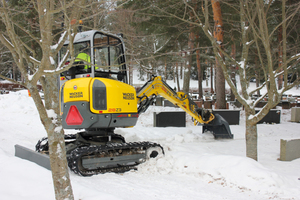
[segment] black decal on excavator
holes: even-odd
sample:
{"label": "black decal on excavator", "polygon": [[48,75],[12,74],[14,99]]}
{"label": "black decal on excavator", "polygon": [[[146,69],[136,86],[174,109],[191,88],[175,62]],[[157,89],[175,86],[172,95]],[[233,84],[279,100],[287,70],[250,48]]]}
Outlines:
{"label": "black decal on excavator", "polygon": [[74,93],[69,93],[70,97],[69,95],[69,98],[79,98],[83,97],[83,92],[72,92]]}
{"label": "black decal on excavator", "polygon": [[123,99],[128,100],[134,100],[134,93],[123,93]]}

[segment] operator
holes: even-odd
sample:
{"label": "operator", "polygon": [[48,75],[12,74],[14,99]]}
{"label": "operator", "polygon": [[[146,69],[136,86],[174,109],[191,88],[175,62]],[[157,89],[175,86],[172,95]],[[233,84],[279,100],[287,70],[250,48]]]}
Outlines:
{"label": "operator", "polygon": [[78,54],[75,60],[75,62],[79,62],[84,61],[85,65],[84,66],[84,70],[87,71],[89,71],[87,70],[91,68],[91,67],[90,65],[86,65],[91,62],[91,60],[90,56],[88,52],[86,53],[82,52]]}
{"label": "operator", "polygon": [[[84,51],[86,52],[82,52],[78,54],[75,60],[75,62],[79,62],[83,61],[85,65],[84,66],[84,71],[89,72],[90,72],[91,67],[90,62],[91,64],[91,59],[90,55],[89,50]],[[96,66],[95,68],[96,70],[100,68]]]}

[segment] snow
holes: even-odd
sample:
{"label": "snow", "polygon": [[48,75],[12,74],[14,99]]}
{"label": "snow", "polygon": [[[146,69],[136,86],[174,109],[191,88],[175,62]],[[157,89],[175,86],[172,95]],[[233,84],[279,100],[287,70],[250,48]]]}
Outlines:
{"label": "snow", "polygon": [[[238,200],[291,199],[295,200],[300,199],[300,159],[287,162],[279,161],[280,151],[280,139],[300,139],[300,123],[291,123],[291,110],[281,110],[281,124],[258,124],[258,162],[245,157],[245,112],[241,110],[240,125],[230,125],[231,131],[234,135],[234,139],[221,139],[215,140],[211,133],[202,133],[202,126],[195,126],[187,115],[187,126],[182,128],[171,127],[163,128],[153,127],[153,112],[181,110],[178,108],[151,106],[145,113],[141,114],[136,126],[132,128],[116,128],[116,133],[123,135],[128,142],[139,141],[149,141],[156,142],[163,146],[166,156],[150,160],[139,166],[138,170],[120,174],[111,173],[89,177],[82,177],[70,172],[73,191],[76,200],[96,200],[100,199],[119,200],[168,200],[203,199],[218,200],[223,199]],[[21,91],[0,95],[0,119],[1,123],[0,130],[1,137],[0,144],[0,189],[1,199],[18,200],[50,200],[55,199],[51,173],[50,171],[26,160],[21,159],[14,156],[14,145],[18,144],[34,150],[36,142],[46,135],[33,101],[26,89]],[[299,94],[300,92],[294,88],[290,92]],[[66,133],[74,133],[76,130],[67,130]],[[172,88],[173,81],[168,81]],[[191,82],[192,87],[198,83]]]}
{"label": "snow", "polygon": [[65,64],[64,63],[66,59],[67,56],[69,56],[69,51],[68,49],[66,53],[60,62],[57,68],[57,70],[60,70]]}
{"label": "snow", "polygon": [[300,53],[297,54],[292,56],[291,58],[294,58],[300,56]]}
{"label": "snow", "polygon": [[55,65],[55,61],[51,55],[49,58],[52,65]]}
{"label": "snow", "polygon": [[243,61],[240,61],[239,64],[240,68],[244,69],[245,63],[244,59]]}
{"label": "snow", "polygon": [[51,48],[49,49],[56,50],[58,46],[63,40],[63,39],[65,36],[67,32],[65,31],[61,34],[61,38],[60,36],[58,43],[49,47]]}
{"label": "snow", "polygon": [[37,63],[40,63],[40,61],[35,58],[31,56],[30,55],[30,59]]}
{"label": "snow", "polygon": [[10,47],[14,47],[14,46],[2,33],[3,38],[5,38],[5,40],[12,46]]}

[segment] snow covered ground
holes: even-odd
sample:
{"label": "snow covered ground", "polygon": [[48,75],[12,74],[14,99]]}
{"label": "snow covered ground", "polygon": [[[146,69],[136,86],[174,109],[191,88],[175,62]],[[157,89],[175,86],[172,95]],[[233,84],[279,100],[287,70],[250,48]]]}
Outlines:
{"label": "snow covered ground", "polygon": [[[128,142],[137,141],[150,141],[160,143],[164,148],[166,156],[151,160],[139,166],[137,171],[133,171],[122,174],[111,173],[89,177],[81,177],[71,173],[72,186],[76,200],[115,200],[119,199],[126,200],[186,200],[208,199],[212,200],[227,199],[233,200],[294,199],[300,199],[300,159],[287,162],[279,161],[280,149],[280,139],[300,139],[300,123],[290,123],[290,110],[282,110],[281,124],[258,124],[258,131],[259,137],[258,142],[259,158],[258,162],[245,157],[245,120],[243,111],[241,111],[240,125],[230,125],[231,131],[234,135],[234,139],[225,139],[215,140],[212,134],[208,133],[202,134],[202,126],[193,126],[188,116],[187,118],[187,126],[183,128],[168,127],[164,128],[153,127],[153,112],[180,110],[172,107],[150,107],[147,112],[141,115],[136,126],[128,129],[120,128],[115,131],[124,136]],[[55,199],[50,171],[30,162],[14,156],[14,145],[19,144],[34,150],[37,141],[47,135],[41,123],[33,101],[28,95],[27,90],[12,93],[0,96],[0,199],[7,200],[50,200]],[[300,93],[295,89],[290,92]],[[71,130],[66,133],[75,132]]]}

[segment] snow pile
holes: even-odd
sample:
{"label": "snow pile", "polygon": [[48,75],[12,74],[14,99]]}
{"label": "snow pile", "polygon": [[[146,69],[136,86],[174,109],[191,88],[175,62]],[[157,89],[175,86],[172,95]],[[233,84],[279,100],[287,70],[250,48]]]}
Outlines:
{"label": "snow pile", "polygon": [[215,155],[211,154],[201,155],[191,155],[187,156],[187,154],[180,152],[170,155],[168,151],[165,159],[161,159],[153,160],[140,166],[138,171],[147,174],[159,174],[180,175],[196,177],[196,178],[209,184],[217,184],[226,187],[238,189],[242,191],[249,191],[256,192],[263,195],[281,195],[293,197],[294,193],[300,188],[294,188],[295,184],[299,186],[299,182],[297,179],[291,180],[286,177],[279,175],[273,171],[264,167],[257,162],[251,159],[243,157],[227,155]]}
{"label": "snow pile", "polygon": [[[281,124],[258,124],[258,133],[259,163],[245,156],[245,131],[244,114],[241,110],[240,125],[230,126],[234,139],[215,140],[211,133],[202,133],[202,126],[193,126],[189,116],[186,117],[187,126],[179,128],[173,127],[161,128],[153,127],[153,112],[174,111],[182,111],[178,108],[150,106],[146,112],[141,114],[136,126],[132,128],[122,128],[116,129],[116,133],[123,135],[128,142],[141,141],[150,141],[159,143],[164,148],[165,156],[153,159],[138,166],[138,170],[120,174],[111,173],[89,177],[81,177],[70,172],[73,189],[76,200],[117,199],[132,200],[175,199],[231,199],[235,200],[246,199],[300,199],[300,174],[299,170],[300,158],[289,162],[278,161],[280,150],[280,138],[289,139],[300,138],[299,124],[290,122],[290,110],[282,110]],[[27,90],[0,95],[0,119],[1,123],[0,130],[0,187],[1,199],[15,200],[20,199],[28,200],[43,199],[54,199],[51,172],[33,163],[14,157],[14,145],[18,144],[33,149],[37,141],[47,135],[41,123],[32,99],[28,95]],[[67,133],[76,132],[68,129]]]}

